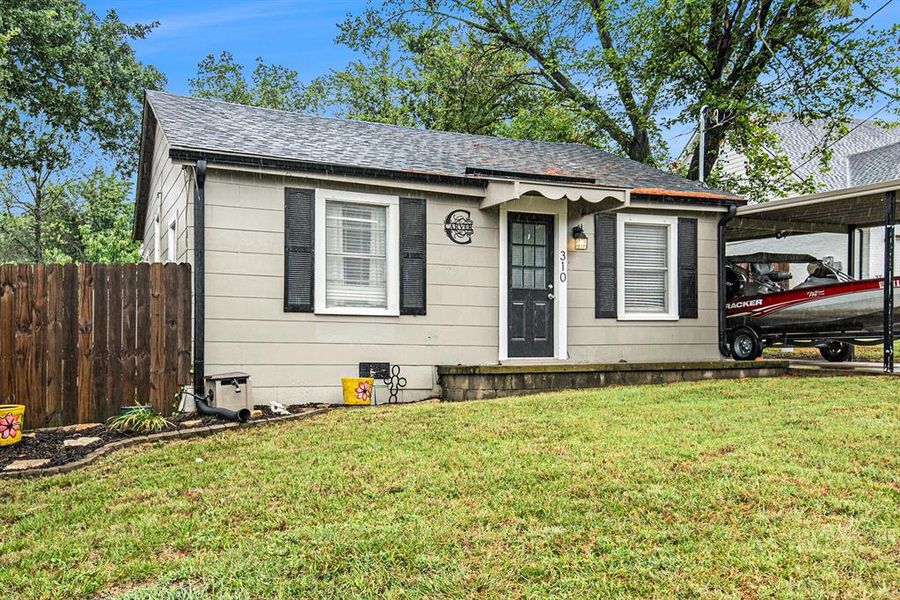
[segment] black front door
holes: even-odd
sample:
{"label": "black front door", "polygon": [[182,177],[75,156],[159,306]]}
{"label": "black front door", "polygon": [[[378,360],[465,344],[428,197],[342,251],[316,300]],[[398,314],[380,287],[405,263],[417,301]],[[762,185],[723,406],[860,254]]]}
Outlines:
{"label": "black front door", "polygon": [[508,213],[508,357],[550,357],[554,356],[553,325],[554,287],[553,266],[553,245],[554,217],[550,215],[523,213]]}

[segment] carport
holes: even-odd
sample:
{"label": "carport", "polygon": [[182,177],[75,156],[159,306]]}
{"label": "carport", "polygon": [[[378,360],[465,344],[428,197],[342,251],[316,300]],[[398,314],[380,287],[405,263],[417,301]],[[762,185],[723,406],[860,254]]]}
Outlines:
{"label": "carport", "polygon": [[[841,233],[847,235],[849,275],[858,276],[858,232],[864,228],[885,227],[884,270],[885,281],[892,281],[894,276],[894,230],[896,218],[896,193],[900,186],[900,179],[891,181],[796,197],[739,207],[734,217],[726,224],[726,238],[728,242],[821,233]],[[884,285],[884,344],[883,367],[885,372],[894,372],[893,340],[894,336],[894,285]]]}

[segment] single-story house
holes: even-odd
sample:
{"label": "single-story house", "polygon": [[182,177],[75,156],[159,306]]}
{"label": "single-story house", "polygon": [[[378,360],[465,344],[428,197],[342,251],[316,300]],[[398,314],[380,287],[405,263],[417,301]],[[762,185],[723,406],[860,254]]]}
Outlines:
{"label": "single-story house", "polygon": [[436,365],[493,365],[520,361],[603,363],[721,359],[718,321],[719,223],[741,200],[731,195],[589,146],[496,138],[319,117],[147,91],[144,110],[134,236],[143,242],[143,260],[192,262],[202,323],[199,349],[206,373],[243,370],[251,375],[257,403],[341,402],[341,377],[355,377],[375,362],[399,366],[408,383],[400,399],[417,400],[437,393]]}

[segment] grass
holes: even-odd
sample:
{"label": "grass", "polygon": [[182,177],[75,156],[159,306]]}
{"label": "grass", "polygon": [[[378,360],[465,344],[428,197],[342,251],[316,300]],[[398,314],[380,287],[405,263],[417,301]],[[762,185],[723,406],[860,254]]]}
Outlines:
{"label": "grass", "polygon": [[5,480],[0,495],[6,524],[0,542],[0,588],[19,597],[119,596],[129,598],[188,597],[408,597],[803,596],[896,597],[900,592],[900,415],[896,379],[868,378],[751,380],[577,391],[503,400],[336,411],[312,420],[118,452],[81,471],[34,481]]}
{"label": "grass", "polygon": [[[779,347],[764,349],[763,355],[768,358],[785,359],[794,359],[823,360],[818,348],[812,348],[798,347],[789,352],[785,352]],[[855,361],[881,363],[883,359],[883,346],[879,345],[872,346],[855,346]],[[900,342],[894,342],[894,353],[896,357],[900,353]]]}

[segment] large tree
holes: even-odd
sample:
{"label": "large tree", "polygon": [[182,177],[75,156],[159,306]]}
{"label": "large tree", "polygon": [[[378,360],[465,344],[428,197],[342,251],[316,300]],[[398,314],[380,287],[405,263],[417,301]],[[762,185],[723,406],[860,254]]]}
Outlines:
{"label": "large tree", "polygon": [[[675,125],[696,123],[701,105],[708,105],[705,175],[712,173],[722,144],[726,141],[757,159],[760,184],[776,188],[795,185],[784,177],[787,167],[780,157],[771,158],[773,142],[765,127],[783,113],[802,119],[823,118],[828,122],[828,134],[817,144],[816,157],[827,158],[828,146],[846,130],[851,114],[897,99],[898,58],[896,25],[891,30],[865,29],[865,17],[853,16],[851,2],[795,0],[630,0],[563,0],[556,2],[493,0],[388,0],[344,21],[339,39],[370,58],[331,78],[344,78],[345,91],[369,82],[382,63],[391,63],[391,73],[405,74],[396,65],[419,65],[427,55],[433,61],[415,72],[438,72],[459,61],[460,52],[503,57],[497,64],[497,77],[460,83],[460,90],[489,96],[494,85],[516,98],[515,87],[540,91],[553,107],[567,114],[576,131],[588,132],[589,141],[649,164],[663,165],[669,153],[662,134]],[[453,31],[452,39],[459,51],[440,56],[427,41]],[[698,149],[694,148],[685,173],[697,178]],[[387,120],[395,120],[396,101],[381,108]],[[512,78],[500,77],[506,64],[515,65]]]}
{"label": "large tree", "polygon": [[265,63],[262,58],[257,58],[249,82],[245,74],[246,68],[235,60],[231,52],[223,51],[218,57],[210,53],[199,62],[196,76],[189,80],[190,92],[195,96],[255,106],[284,110],[302,110],[306,108],[305,89],[296,70],[280,65],[270,65]]}
{"label": "large tree", "polygon": [[[125,176],[134,170],[139,139],[141,101],[144,88],[161,88],[165,78],[154,68],[137,61],[130,43],[147,35],[154,24],[124,24],[112,10],[101,18],[77,0],[0,0],[0,172],[3,176],[2,207],[5,214],[0,224],[1,247],[18,249],[13,258],[24,256],[35,263],[54,259],[47,251],[49,245],[60,246],[52,231],[77,211],[70,194],[62,192],[80,176],[80,170],[91,162],[112,161]],[[81,259],[65,251],[62,256]]]}

